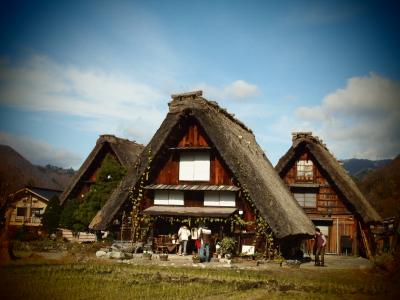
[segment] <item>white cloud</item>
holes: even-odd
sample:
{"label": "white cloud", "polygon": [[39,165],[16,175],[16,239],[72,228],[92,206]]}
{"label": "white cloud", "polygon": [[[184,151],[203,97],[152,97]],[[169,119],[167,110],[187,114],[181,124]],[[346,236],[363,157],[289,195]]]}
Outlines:
{"label": "white cloud", "polygon": [[313,130],[329,143],[328,145],[338,157],[345,158],[353,157],[375,159],[394,157],[400,153],[400,82],[371,73],[367,76],[349,78],[346,87],[339,89],[323,98],[321,105],[312,107],[301,107],[296,110],[296,115],[300,120],[309,122],[308,130]]}
{"label": "white cloud", "polygon": [[218,87],[211,85],[205,83],[197,85],[194,89],[198,89],[203,90],[205,97],[208,97],[219,100],[234,100],[239,101],[246,100],[253,97],[259,95],[260,91],[257,85],[251,84],[243,80],[237,80],[233,82],[222,87]]}
{"label": "white cloud", "polygon": [[36,140],[31,138],[20,136],[12,135],[4,132],[0,132],[0,144],[5,144],[10,146],[33,164],[42,165],[52,164],[61,167],[67,168],[72,167],[77,168],[83,159],[76,154],[69,151],[65,149],[60,148],[56,148],[44,142]]}
{"label": "white cloud", "polygon": [[58,64],[44,56],[35,55],[30,58],[27,63],[17,66],[12,65],[5,61],[0,64],[0,82],[2,86],[0,90],[0,104],[23,108],[34,111],[48,111],[65,113],[71,115],[87,117],[92,121],[87,124],[102,123],[115,124],[106,131],[111,131],[118,127],[120,123],[129,123],[133,120],[141,120],[140,126],[136,125],[141,131],[143,136],[151,136],[157,125],[161,122],[165,112],[158,107],[166,102],[160,92],[155,88],[137,80],[120,75],[96,70],[83,70],[76,67]]}

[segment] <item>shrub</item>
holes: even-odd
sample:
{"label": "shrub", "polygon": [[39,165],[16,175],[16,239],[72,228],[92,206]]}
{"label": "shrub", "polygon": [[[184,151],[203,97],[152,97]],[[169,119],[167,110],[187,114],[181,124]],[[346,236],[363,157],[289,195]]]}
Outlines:
{"label": "shrub", "polygon": [[42,223],[43,227],[49,234],[54,233],[55,233],[59,225],[61,213],[61,208],[59,203],[59,199],[56,195],[50,199],[50,200],[44,213],[42,217]]}
{"label": "shrub", "polygon": [[221,250],[222,254],[233,254],[236,246],[236,242],[234,238],[228,237],[224,237],[221,242]]}
{"label": "shrub", "polygon": [[67,228],[71,230],[73,230],[73,225],[77,222],[74,216],[74,212],[78,209],[79,205],[76,199],[68,199],[63,209],[62,210],[60,217],[59,225],[62,227]]}
{"label": "shrub", "polygon": [[388,253],[383,253],[383,254],[375,256],[373,260],[373,262],[374,266],[380,269],[387,270],[385,271],[390,271],[394,265],[394,258],[392,254]]}
{"label": "shrub", "polygon": [[61,217],[61,225],[76,232],[86,230],[91,221],[96,214],[106,202],[113,191],[126,173],[125,168],[120,165],[113,156],[107,155],[103,161],[97,173],[96,183],[92,185],[90,190],[86,195],[83,202],[79,204],[76,200],[70,200],[65,207]]}

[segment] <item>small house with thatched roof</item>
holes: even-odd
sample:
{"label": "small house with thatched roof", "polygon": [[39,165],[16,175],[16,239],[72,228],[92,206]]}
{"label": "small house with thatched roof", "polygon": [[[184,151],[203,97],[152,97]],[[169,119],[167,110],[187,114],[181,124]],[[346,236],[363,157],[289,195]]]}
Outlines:
{"label": "small house with thatched roof", "polygon": [[135,165],[129,169],[127,175],[88,227],[94,230],[102,230],[119,231],[123,237],[125,230],[130,229],[132,239],[136,241],[154,241],[155,247],[160,247],[160,243],[168,246],[182,224],[188,225],[192,230],[192,238],[196,238],[196,228],[206,224],[211,230],[215,240],[228,236],[236,238],[237,252],[242,251],[242,246],[254,247],[256,251],[261,251],[271,256],[279,247],[284,254],[289,254],[287,250],[313,234],[314,227],[274,169],[257,142],[251,130],[215,102],[209,101],[202,97],[202,91],[173,95],[169,105],[169,112],[160,127],[139,157]]}
{"label": "small house with thatched roof", "polygon": [[91,186],[96,182],[96,176],[99,169],[106,156],[110,155],[122,166],[126,168],[133,165],[138,157],[144,146],[133,141],[126,139],[119,138],[113,135],[100,135],[95,146],[80,168],[75,174],[71,180],[70,183],[60,196],[60,204],[63,205],[67,199],[76,199],[80,202],[83,202],[86,194],[90,191]]}
{"label": "small house with thatched roof", "polygon": [[365,198],[349,175],[318,137],[313,136],[311,132],[298,132],[292,134],[292,145],[285,155],[280,159],[275,169],[290,189],[297,201],[312,221],[328,238],[327,252],[340,254],[341,253],[363,254],[368,256],[373,252],[372,241],[369,234],[369,224],[380,222],[381,218],[372,206]]}

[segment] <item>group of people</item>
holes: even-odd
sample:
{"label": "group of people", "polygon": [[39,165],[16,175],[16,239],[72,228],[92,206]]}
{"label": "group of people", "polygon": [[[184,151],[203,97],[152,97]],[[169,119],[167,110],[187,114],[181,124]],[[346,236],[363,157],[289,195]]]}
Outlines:
{"label": "group of people", "polygon": [[211,230],[204,226],[197,229],[190,230],[186,225],[182,225],[178,231],[178,235],[179,245],[178,255],[187,255],[187,249],[188,241],[194,238],[195,242],[194,244],[196,248],[202,262],[210,262],[210,254],[211,234]]}
{"label": "group of people", "polygon": [[[178,234],[179,246],[178,255],[187,255],[187,246],[189,240],[194,239],[195,243],[194,244],[196,248],[202,262],[206,262],[210,261],[211,230],[204,226],[197,229],[192,229],[192,231],[185,225],[180,227]],[[316,228],[314,239],[313,253],[315,256],[315,266],[324,266],[324,259],[325,249],[327,241],[326,238],[319,228]]]}

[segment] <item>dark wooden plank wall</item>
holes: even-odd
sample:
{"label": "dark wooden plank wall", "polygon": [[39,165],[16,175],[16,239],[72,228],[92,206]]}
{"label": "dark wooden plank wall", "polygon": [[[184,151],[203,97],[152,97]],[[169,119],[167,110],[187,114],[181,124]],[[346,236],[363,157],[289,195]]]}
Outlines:
{"label": "dark wooden plank wall", "polygon": [[[154,182],[156,184],[167,184],[174,185],[186,183],[193,184],[193,182],[179,182],[179,153],[176,151],[171,151],[171,155],[169,159],[160,170]],[[210,182],[195,182],[195,184],[218,185],[233,185],[231,172],[225,167],[221,159],[214,149],[211,150],[211,165]],[[177,147],[212,147],[212,146],[205,134],[198,124],[191,124],[188,129],[187,132],[177,145]]]}
{"label": "dark wooden plank wall", "polygon": [[317,213],[323,215],[328,214],[328,209],[330,209],[332,214],[351,214],[342,201],[339,196],[335,191],[330,185],[328,181],[321,173],[317,165],[316,161],[308,151],[305,151],[299,158],[299,160],[313,160],[313,179],[305,181],[303,180],[298,180],[296,174],[297,174],[296,163],[295,161],[286,174],[283,179],[286,184],[301,183],[313,183],[321,185],[317,193],[317,207],[313,209],[314,208],[307,208],[306,211],[308,213]]}
{"label": "dark wooden plank wall", "polygon": [[[154,184],[166,184],[170,185],[187,184],[223,185],[234,185],[233,179],[233,175],[216,151],[203,129],[197,123],[193,123],[188,126],[187,132],[178,143],[175,147],[211,147],[210,165],[210,182],[185,182],[179,181],[179,152],[175,151],[170,151],[170,156],[166,163],[160,169],[154,181]],[[204,192],[187,191],[185,194],[185,206],[196,207],[201,207],[204,203]],[[246,221],[255,221],[255,216],[252,207],[245,201],[241,197],[238,192],[236,199],[236,206],[240,209],[244,211],[243,218]],[[153,191],[146,191],[144,204],[142,210],[152,205],[153,205],[154,193]],[[254,231],[255,225],[245,228],[249,231]]]}

